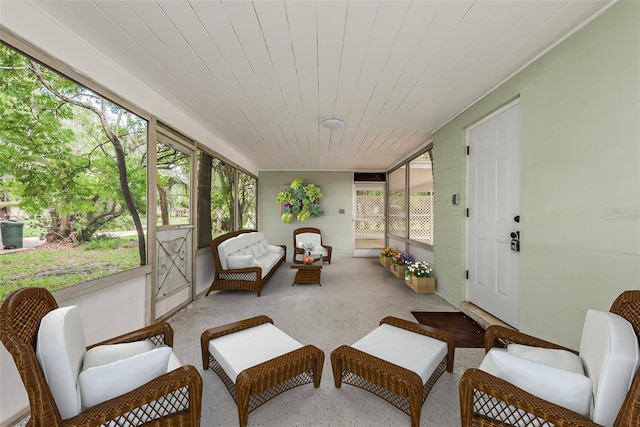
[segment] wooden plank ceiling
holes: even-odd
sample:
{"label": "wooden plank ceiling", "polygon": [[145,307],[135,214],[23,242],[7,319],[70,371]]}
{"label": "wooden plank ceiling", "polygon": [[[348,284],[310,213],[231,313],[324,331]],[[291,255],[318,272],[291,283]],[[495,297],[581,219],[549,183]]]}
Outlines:
{"label": "wooden plank ceiling", "polygon": [[[394,0],[372,1],[236,0],[126,1],[98,0],[70,1],[66,0],[32,2],[119,65],[236,148],[262,170],[290,169],[384,171],[429,142],[432,132],[610,3],[600,0],[548,1],[484,1],[480,0],[410,1]],[[327,129],[319,123],[330,116],[344,120],[343,128]],[[160,118],[171,125],[171,117]]]}

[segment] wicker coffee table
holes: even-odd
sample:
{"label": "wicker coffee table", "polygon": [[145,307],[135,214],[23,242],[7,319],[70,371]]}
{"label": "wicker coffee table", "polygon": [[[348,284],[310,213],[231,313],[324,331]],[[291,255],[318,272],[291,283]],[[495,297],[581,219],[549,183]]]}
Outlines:
{"label": "wicker coffee table", "polygon": [[316,283],[321,287],[321,271],[323,263],[321,258],[313,260],[315,261],[311,264],[292,264],[289,268],[298,270],[293,281],[292,286],[296,284],[312,284]]}

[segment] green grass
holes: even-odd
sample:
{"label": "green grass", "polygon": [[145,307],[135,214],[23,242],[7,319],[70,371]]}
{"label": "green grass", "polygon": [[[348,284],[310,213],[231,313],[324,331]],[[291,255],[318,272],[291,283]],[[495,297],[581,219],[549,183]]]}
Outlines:
{"label": "green grass", "polygon": [[51,291],[58,290],[140,266],[138,248],[127,239],[108,239],[110,243],[104,243],[107,239],[95,239],[103,241],[95,247],[78,246],[66,249],[59,248],[31,250],[16,252],[10,254],[0,255],[0,300],[15,290],[25,287],[43,287]]}

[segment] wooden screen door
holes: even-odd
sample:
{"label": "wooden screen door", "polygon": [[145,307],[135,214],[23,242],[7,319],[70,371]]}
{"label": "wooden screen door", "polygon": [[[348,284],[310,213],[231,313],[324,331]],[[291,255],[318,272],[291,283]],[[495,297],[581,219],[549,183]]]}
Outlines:
{"label": "wooden screen door", "polygon": [[155,303],[155,319],[161,319],[174,312],[193,300],[195,294],[193,277],[194,267],[194,208],[193,185],[195,165],[195,150],[169,130],[159,127],[157,146],[157,180],[156,184],[157,206],[156,239],[156,271],[154,291]]}
{"label": "wooden screen door", "polygon": [[513,247],[511,233],[519,232],[520,198],[520,108],[517,102],[509,105],[482,121],[470,127],[467,132],[467,143],[469,148],[468,165],[468,197],[467,246],[468,278],[467,292],[469,301],[510,325],[517,328],[519,324],[520,307],[519,292],[519,248]]}
{"label": "wooden screen door", "polygon": [[353,209],[354,241],[353,257],[358,257],[377,256],[385,244],[385,199],[386,187],[385,183],[356,182],[354,185],[354,205]]}

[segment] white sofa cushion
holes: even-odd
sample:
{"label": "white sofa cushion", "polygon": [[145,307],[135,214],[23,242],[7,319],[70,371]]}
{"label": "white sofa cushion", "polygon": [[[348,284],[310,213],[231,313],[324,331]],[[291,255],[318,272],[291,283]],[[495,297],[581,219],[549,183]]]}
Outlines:
{"label": "white sofa cushion", "polygon": [[253,255],[240,255],[232,254],[227,257],[227,265],[228,269],[239,269],[253,267],[256,265]]}
{"label": "white sofa cushion", "polygon": [[352,345],[352,347],[414,372],[419,375],[425,384],[447,353],[447,346],[445,342],[400,328],[387,324],[383,324]]}
{"label": "white sofa cushion", "polygon": [[62,419],[70,418],[80,413],[80,395],[77,382],[86,349],[85,337],[78,307],[77,306],[63,307],[51,311],[42,318],[38,333],[36,347],[36,354]]}
{"label": "white sofa cushion", "polygon": [[614,422],[637,370],[640,358],[637,339],[632,326],[627,320],[613,313],[594,310],[588,310],[585,320],[580,346],[580,356],[583,360],[586,374],[593,380],[593,412],[592,417],[595,422],[610,427]]}
{"label": "white sofa cushion", "polygon": [[208,346],[209,352],[218,362],[234,384],[238,375],[244,370],[276,357],[303,347],[303,345],[270,323],[265,323],[211,340]]}
{"label": "white sofa cushion", "polygon": [[574,353],[560,349],[550,349],[519,344],[509,344],[506,350],[510,353],[535,362],[544,364],[551,367],[584,375],[583,363],[579,356]]}
{"label": "white sofa cushion", "polygon": [[587,417],[590,413],[592,389],[592,382],[587,376],[551,367],[510,353],[504,349],[493,348],[486,354],[479,368],[484,371],[511,383],[532,394]]}
{"label": "white sofa cushion", "polygon": [[269,253],[280,255],[284,254],[284,249],[280,246],[272,245],[268,244],[266,247],[266,252]]}
{"label": "white sofa cushion", "polygon": [[166,373],[168,369],[168,364],[172,351],[170,347],[162,346],[146,352],[99,366],[90,367],[82,371],[79,376],[80,391],[83,410],[133,390]]}

